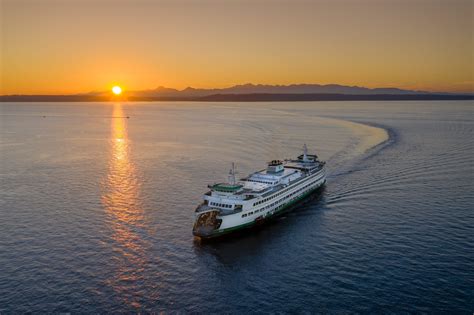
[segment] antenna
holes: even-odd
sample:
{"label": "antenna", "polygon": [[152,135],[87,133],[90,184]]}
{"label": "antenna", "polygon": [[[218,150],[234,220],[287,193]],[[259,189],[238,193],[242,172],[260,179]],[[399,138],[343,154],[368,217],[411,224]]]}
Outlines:
{"label": "antenna", "polygon": [[232,167],[229,172],[228,178],[231,185],[235,185],[236,181],[235,176],[235,165],[233,161],[232,163]]}
{"label": "antenna", "polygon": [[308,161],[307,154],[307,150],[308,152],[306,144],[304,142],[303,151],[303,161],[306,162]]}

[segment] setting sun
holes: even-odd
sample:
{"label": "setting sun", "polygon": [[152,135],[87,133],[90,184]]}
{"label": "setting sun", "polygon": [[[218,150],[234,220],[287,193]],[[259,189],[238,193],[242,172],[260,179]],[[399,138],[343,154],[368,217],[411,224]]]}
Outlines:
{"label": "setting sun", "polygon": [[116,95],[120,95],[122,92],[122,88],[119,86],[115,86],[112,88],[112,92]]}

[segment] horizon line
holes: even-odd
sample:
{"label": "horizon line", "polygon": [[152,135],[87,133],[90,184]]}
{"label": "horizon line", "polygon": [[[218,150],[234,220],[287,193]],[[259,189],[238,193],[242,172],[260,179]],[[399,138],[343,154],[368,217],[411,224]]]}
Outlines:
{"label": "horizon line", "polygon": [[[350,88],[356,88],[370,90],[380,90],[387,89],[412,92],[429,94],[433,93],[440,94],[474,94],[474,89],[470,91],[455,91],[437,90],[415,89],[405,88],[394,86],[369,87],[361,85],[347,85],[336,83],[320,84],[322,83],[297,83],[281,84],[255,83],[249,82],[231,85],[223,87],[195,87],[189,85],[182,89],[160,85],[153,88],[131,89],[124,88],[124,86],[120,84],[115,84],[123,88],[123,94],[131,93],[135,92],[154,91],[161,89],[175,90],[177,92],[184,92],[188,90],[216,90],[216,91],[229,89],[237,87],[253,86],[254,87],[278,87],[307,86],[312,86],[327,87],[334,86]],[[85,92],[57,93],[18,93],[0,94],[1,97],[10,96],[79,96],[83,95],[84,96],[96,93],[108,93],[111,89],[96,90],[98,89]],[[247,94],[279,94],[275,93],[255,92],[257,93],[244,93]],[[313,92],[301,92],[300,94],[316,94]],[[329,93],[332,94],[347,94],[345,93]],[[245,94],[243,93],[235,93],[238,94]]]}

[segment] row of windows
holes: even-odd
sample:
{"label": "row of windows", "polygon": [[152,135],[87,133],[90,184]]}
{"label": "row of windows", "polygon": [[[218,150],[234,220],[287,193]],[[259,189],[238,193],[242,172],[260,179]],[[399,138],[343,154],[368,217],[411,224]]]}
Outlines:
{"label": "row of windows", "polygon": [[254,179],[250,180],[250,179],[246,181],[251,182],[255,182],[267,184],[275,184],[278,182],[270,182],[258,180],[252,180]]}
{"label": "row of windows", "polygon": [[210,202],[210,205],[213,206],[227,208],[232,208],[232,205],[228,204],[224,204],[212,202]]}
{"label": "row of windows", "polygon": [[273,199],[281,195],[286,192],[293,187],[289,187],[291,188],[287,188],[276,194],[272,196],[259,201],[253,204],[253,206],[254,206],[264,203],[269,200]]}
{"label": "row of windows", "polygon": [[[292,196],[307,188],[311,186],[314,186],[316,181],[313,182],[308,184],[299,188],[299,189],[279,200],[272,203],[273,204],[268,205],[263,208],[242,215],[242,218],[252,215],[252,214],[260,212],[273,207],[274,206]],[[285,205],[283,204],[274,209],[277,210],[283,207]],[[296,196],[295,198],[292,199],[296,199]]]}
{"label": "row of windows", "polygon": [[264,210],[264,208],[263,208],[250,212],[247,213],[242,215],[242,218],[245,217],[249,216],[255,213],[255,214],[259,212],[263,212]]}

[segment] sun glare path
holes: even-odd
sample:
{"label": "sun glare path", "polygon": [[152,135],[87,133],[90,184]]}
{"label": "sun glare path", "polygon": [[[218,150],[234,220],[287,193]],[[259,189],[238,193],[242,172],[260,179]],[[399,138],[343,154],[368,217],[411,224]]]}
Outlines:
{"label": "sun glare path", "polygon": [[128,136],[128,124],[121,103],[114,104],[111,122],[110,151],[108,172],[102,183],[102,203],[108,216],[108,222],[112,231],[111,237],[114,255],[115,272],[110,273],[105,283],[113,289],[124,302],[139,310],[141,306],[140,302],[145,298],[135,292],[139,290],[135,286],[131,289],[123,283],[138,283],[144,279],[144,272],[146,264],[146,255],[149,244],[141,235],[146,227],[145,218],[140,196],[141,178],[131,157],[131,142]]}

